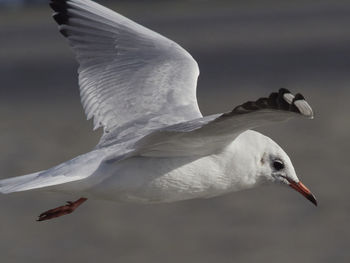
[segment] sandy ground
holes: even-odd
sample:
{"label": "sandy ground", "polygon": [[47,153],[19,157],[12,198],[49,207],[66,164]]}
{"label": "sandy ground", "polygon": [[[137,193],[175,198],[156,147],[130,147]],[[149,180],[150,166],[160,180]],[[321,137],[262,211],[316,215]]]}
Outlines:
{"label": "sandy ground", "polygon": [[[72,215],[39,224],[34,220],[40,212],[79,197],[37,191],[0,196],[0,262],[90,262],[98,259],[102,262],[291,262],[349,262],[350,220],[349,186],[350,182],[349,142],[350,54],[350,4],[324,1],[319,5],[265,6],[230,5],[224,1],[213,9],[207,2],[203,7],[199,1],[173,7],[159,5],[152,8],[145,6],[135,9],[128,6],[119,6],[123,13],[172,38],[188,49],[199,62],[201,70],[198,97],[201,109],[206,114],[226,111],[247,100],[252,100],[283,87],[303,93],[315,110],[316,118],[311,121],[302,119],[259,129],[277,141],[289,154],[301,179],[312,190],[319,200],[318,209],[292,190],[279,186],[267,186],[208,200],[195,200],[163,205],[137,206],[90,200]],[[20,11],[0,12],[0,164],[1,178],[24,174],[48,168],[89,150],[97,143],[100,132],[91,132],[92,124],[86,121],[79,100],[76,76],[76,65],[71,52],[51,20],[48,8]],[[196,5],[202,6],[196,13]]]}

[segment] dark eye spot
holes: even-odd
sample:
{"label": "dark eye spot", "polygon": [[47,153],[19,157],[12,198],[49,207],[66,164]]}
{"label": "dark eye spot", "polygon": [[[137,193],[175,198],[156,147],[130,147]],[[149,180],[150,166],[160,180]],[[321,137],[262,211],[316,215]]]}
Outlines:
{"label": "dark eye spot", "polygon": [[274,169],[278,171],[284,169],[284,167],[285,167],[283,162],[279,160],[277,160],[273,162],[273,165]]}

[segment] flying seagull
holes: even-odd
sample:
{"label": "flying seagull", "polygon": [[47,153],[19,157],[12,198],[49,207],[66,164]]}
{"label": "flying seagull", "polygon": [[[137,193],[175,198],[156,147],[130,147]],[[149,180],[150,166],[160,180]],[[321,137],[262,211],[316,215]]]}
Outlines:
{"label": "flying seagull", "polygon": [[290,186],[316,205],[316,199],[309,189],[301,183],[287,154],[271,139],[250,129],[296,117],[313,118],[313,111],[301,94],[294,95],[284,88],[265,97],[238,105],[232,111],[203,117],[197,104],[196,87],[199,70],[196,62],[189,53],[173,41],[130,20],[117,13],[90,0],[51,0],[50,5],[54,11],[53,17],[59,26],[59,30],[67,39],[76,54],[79,65],[79,81],[81,101],[88,119],[93,119],[95,129],[102,127],[104,132],[97,146],[91,151],[47,170],[21,176],[0,180],[0,192],[4,194],[41,188],[77,193],[84,197],[41,214],[37,220],[42,221],[71,213],[89,197],[125,202],[150,203],[172,202],[196,198],[207,198],[254,187],[266,182],[278,183]]}

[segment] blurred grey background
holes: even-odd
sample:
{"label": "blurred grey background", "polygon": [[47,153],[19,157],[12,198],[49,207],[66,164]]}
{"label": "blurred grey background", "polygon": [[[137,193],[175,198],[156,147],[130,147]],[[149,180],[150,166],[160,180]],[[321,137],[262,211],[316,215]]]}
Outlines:
{"label": "blurred grey background", "polygon": [[[259,1],[183,0],[179,1],[103,1],[106,5],[134,20],[173,39],[191,52],[200,65],[201,73],[197,92],[201,110],[205,114],[227,111],[240,103],[263,96],[282,87],[304,94],[315,110],[316,118],[312,121],[301,119],[259,129],[279,143],[289,154],[301,179],[317,196],[319,203],[317,208],[296,192],[280,186],[268,186],[207,200],[194,200],[171,204],[142,206],[90,200],[71,215],[41,223],[35,222],[36,216],[43,211],[61,205],[64,201],[81,197],[37,191],[0,196],[0,258],[1,262],[128,262],[316,262],[350,262],[349,242],[350,202],[349,120],[350,76],[350,1],[285,1],[269,0]],[[79,97],[75,59],[66,42],[57,30],[46,1],[37,1],[33,6],[28,0],[10,4],[2,0],[0,6],[0,179],[45,169],[91,149],[98,141],[101,131],[92,132],[92,123],[86,121]]]}

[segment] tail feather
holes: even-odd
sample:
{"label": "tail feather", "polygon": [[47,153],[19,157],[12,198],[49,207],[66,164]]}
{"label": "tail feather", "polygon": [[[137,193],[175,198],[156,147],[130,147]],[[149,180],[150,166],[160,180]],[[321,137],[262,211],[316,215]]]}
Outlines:
{"label": "tail feather", "polygon": [[[66,162],[46,170],[26,175],[5,179],[0,180],[0,193],[4,194],[52,186],[85,179],[94,173],[108,153],[103,150],[94,150],[94,151],[84,154]],[[128,152],[121,154],[114,158],[113,161],[121,160],[127,156]],[[113,156],[110,156],[111,159]]]}
{"label": "tail feather", "polygon": [[30,190],[34,189],[47,187],[66,183],[83,179],[88,176],[70,176],[63,173],[55,174],[52,168],[48,170],[34,173],[6,179],[0,180],[0,193],[6,194],[10,193]]}
{"label": "tail feather", "polygon": [[35,178],[43,171],[39,171],[41,172],[38,172],[21,176],[14,177],[0,180],[0,193],[6,194],[8,193],[22,191],[32,189],[30,186],[33,184],[31,182],[35,181]]}

